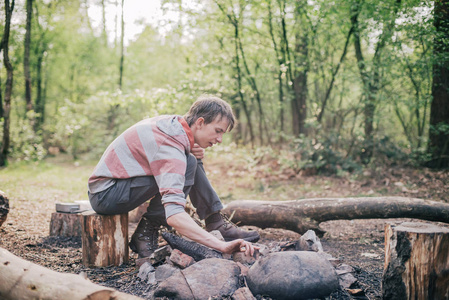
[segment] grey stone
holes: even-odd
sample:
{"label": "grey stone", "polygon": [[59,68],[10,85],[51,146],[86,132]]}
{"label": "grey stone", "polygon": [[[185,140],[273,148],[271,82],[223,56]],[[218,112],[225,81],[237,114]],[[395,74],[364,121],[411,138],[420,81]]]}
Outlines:
{"label": "grey stone", "polygon": [[227,297],[232,295],[239,287],[239,282],[240,268],[235,262],[227,260],[215,258],[209,258],[200,261],[189,267],[173,275],[160,283],[154,294],[155,297],[167,297],[171,299],[189,299],[206,300],[212,297]]}
{"label": "grey stone", "polygon": [[140,266],[138,276],[142,281],[147,281],[148,275],[151,272],[155,271],[154,267],[148,262],[146,262]]}
{"label": "grey stone", "polygon": [[256,300],[256,299],[251,292],[248,287],[242,287],[235,291],[231,298],[233,300]]}
{"label": "grey stone", "polygon": [[338,278],[334,268],[329,261],[317,253],[308,251],[289,251],[285,252],[272,253],[258,260],[250,269],[248,273],[247,280],[248,286],[254,295],[267,295],[279,300],[286,299],[293,299],[297,300],[315,298],[323,298],[329,295],[339,287]]}
{"label": "grey stone", "polygon": [[323,252],[323,248],[321,243],[319,239],[313,230],[308,230],[305,234],[301,236],[297,243],[295,249],[298,251],[308,251]]}
{"label": "grey stone", "polygon": [[157,268],[155,274],[155,278],[157,282],[161,282],[165,280],[176,273],[180,273],[180,270],[177,268],[173,266],[168,264],[165,264],[158,267]]}

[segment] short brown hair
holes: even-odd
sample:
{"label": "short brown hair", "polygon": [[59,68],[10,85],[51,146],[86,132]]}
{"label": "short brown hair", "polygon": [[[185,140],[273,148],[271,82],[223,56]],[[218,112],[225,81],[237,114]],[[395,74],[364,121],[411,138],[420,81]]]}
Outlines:
{"label": "short brown hair", "polygon": [[213,122],[219,115],[221,120],[224,116],[228,121],[228,131],[231,131],[233,129],[235,122],[235,117],[233,113],[230,105],[219,97],[207,95],[201,96],[193,103],[188,112],[184,117],[189,126],[192,126],[195,121],[200,117],[204,118],[206,124]]}

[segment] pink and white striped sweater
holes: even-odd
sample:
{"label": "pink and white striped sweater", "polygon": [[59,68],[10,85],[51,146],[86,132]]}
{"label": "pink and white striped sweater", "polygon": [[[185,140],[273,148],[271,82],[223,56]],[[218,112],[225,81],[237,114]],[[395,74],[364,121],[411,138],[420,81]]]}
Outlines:
{"label": "pink and white striped sweater", "polygon": [[162,203],[178,204],[184,207],[186,202],[183,190],[185,181],[186,163],[186,155],[190,153],[194,143],[193,135],[189,126],[181,116],[173,115],[166,115],[143,120],[128,129],[113,141],[104,153],[88,181],[88,188],[91,193],[96,193],[104,190],[113,185],[116,179],[124,179],[142,176],[154,176],[162,196]]}

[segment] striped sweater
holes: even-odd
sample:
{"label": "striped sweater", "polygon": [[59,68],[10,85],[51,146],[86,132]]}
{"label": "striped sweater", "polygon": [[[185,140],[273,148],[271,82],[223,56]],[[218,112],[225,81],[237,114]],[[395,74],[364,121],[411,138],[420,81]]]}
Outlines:
{"label": "striped sweater", "polygon": [[185,181],[186,163],[186,155],[190,153],[194,143],[193,135],[189,126],[181,116],[173,115],[169,116],[161,116],[144,120],[131,127],[114,140],[104,153],[88,181],[88,188],[91,193],[96,193],[104,190],[113,185],[116,179],[124,179],[142,176],[154,176],[162,196],[162,203],[178,204],[184,207],[186,202],[183,190]]}

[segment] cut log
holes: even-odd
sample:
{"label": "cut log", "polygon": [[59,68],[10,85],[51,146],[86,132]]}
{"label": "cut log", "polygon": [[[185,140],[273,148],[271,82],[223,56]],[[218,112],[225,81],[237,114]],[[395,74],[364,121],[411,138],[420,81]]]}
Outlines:
{"label": "cut log", "polygon": [[129,260],[128,237],[128,214],[112,215],[101,215],[97,214],[92,211],[87,211],[80,215],[82,227],[82,258],[83,264],[87,267],[95,267],[118,266],[128,262]]}
{"label": "cut log", "polygon": [[414,198],[398,197],[362,197],[358,198],[323,198],[283,201],[267,201],[245,200],[234,201],[227,205],[223,212],[232,217],[232,221],[240,225],[251,225],[263,228],[281,228],[291,230],[298,233],[303,234],[309,229],[314,230],[320,237],[325,231],[318,226],[322,222],[332,220],[342,220],[384,218],[412,218],[449,223],[449,204],[445,203]]}
{"label": "cut log", "polygon": [[5,193],[4,192],[0,190],[0,228],[5,221],[6,221],[8,213],[9,213],[9,200]]}
{"label": "cut log", "polygon": [[111,288],[104,287],[93,283],[79,275],[66,273],[57,272],[32,263],[16,256],[4,249],[0,247],[0,299],[71,299],[75,300],[88,299],[97,299],[136,300],[140,298],[117,291]]}
{"label": "cut log", "polygon": [[399,226],[386,225],[385,234],[385,264],[382,282],[382,299],[449,299],[449,229],[431,224],[409,222],[404,223]]}
{"label": "cut log", "polygon": [[51,214],[50,229],[50,236],[59,236],[70,237],[81,236],[81,224],[80,215],[82,214],[76,213],[65,213],[55,212]]}

